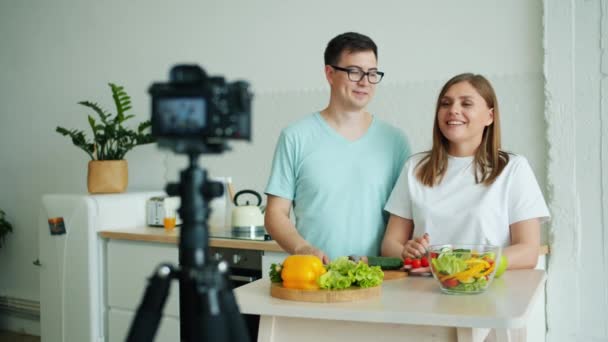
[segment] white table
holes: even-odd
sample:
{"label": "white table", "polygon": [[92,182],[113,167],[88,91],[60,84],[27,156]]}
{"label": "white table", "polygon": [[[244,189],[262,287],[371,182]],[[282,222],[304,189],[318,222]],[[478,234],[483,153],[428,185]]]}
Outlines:
{"label": "white table", "polygon": [[491,329],[495,329],[496,341],[525,341],[526,320],[532,306],[540,297],[546,277],[544,270],[516,270],[506,272],[502,278],[496,280],[485,293],[476,295],[447,295],[440,292],[437,282],[430,278],[409,277],[384,282],[382,297],[363,301],[344,303],[313,303],[282,300],[270,296],[270,281],[262,279],[234,290],[241,312],[261,315],[259,341],[367,341],[393,340],[432,341],[483,341]]}

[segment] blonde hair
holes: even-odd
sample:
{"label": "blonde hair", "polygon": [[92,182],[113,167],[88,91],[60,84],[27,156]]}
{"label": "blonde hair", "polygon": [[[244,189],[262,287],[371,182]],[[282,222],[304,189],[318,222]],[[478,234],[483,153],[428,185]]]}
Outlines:
{"label": "blonde hair", "polygon": [[481,75],[469,73],[464,73],[453,77],[443,86],[437,100],[433,132],[433,143],[432,148],[420,161],[417,166],[417,178],[423,184],[430,187],[440,184],[447,169],[448,159],[448,149],[449,141],[445,138],[440,130],[438,122],[438,114],[442,99],[447,91],[455,84],[463,82],[469,83],[485,101],[488,107],[493,109],[493,122],[484,128],[481,144],[475,153],[474,160],[475,180],[477,184],[482,183],[487,186],[492,184],[500,174],[509,161],[509,156],[507,152],[501,151],[500,116],[496,94],[489,81]]}

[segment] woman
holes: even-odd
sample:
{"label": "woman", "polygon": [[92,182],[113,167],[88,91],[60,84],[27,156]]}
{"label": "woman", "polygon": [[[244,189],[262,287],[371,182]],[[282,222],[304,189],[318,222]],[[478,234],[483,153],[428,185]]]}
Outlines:
{"label": "woman", "polygon": [[523,268],[534,268],[537,262],[540,242],[540,223],[549,218],[549,212],[530,166],[524,157],[500,151],[500,118],[496,96],[491,84],[482,76],[468,73],[455,76],[444,85],[438,98],[433,133],[433,145],[431,151],[412,156],[406,163],[385,207],[391,214],[382,245],[382,255],[414,258],[422,256],[429,244],[490,244],[504,246],[503,252],[510,269]]}

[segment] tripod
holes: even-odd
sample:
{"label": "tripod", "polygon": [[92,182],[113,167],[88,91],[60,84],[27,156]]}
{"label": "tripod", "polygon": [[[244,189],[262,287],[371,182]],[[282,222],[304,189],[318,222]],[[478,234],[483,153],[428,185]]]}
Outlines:
{"label": "tripod", "polygon": [[144,296],[133,321],[127,338],[127,342],[152,341],[156,333],[169,291],[171,281],[176,278],[179,282],[180,302],[180,329],[181,341],[187,342],[211,341],[216,342],[249,341],[248,331],[239,310],[228,279],[228,267],[226,262],[209,261],[207,220],[210,212],[208,202],[215,197],[221,196],[224,190],[221,183],[208,181],[206,171],[197,167],[198,152],[189,152],[189,167],[180,173],[180,184],[169,184],[166,190],[169,195],[180,195],[182,200],[179,212],[183,220],[179,243],[179,267],[168,264],[159,265],[149,280]]}

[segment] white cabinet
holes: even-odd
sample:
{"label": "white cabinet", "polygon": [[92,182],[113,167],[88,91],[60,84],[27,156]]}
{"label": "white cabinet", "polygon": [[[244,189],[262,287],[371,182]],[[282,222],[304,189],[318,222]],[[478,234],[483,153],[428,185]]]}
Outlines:
{"label": "white cabinet", "polygon": [[132,193],[97,195],[67,194],[47,194],[42,197],[39,218],[39,223],[40,295],[40,325],[42,342],[67,342],[80,341],[105,342],[107,338],[104,285],[105,259],[102,252],[103,244],[97,233],[109,227],[131,228],[145,226],[145,211],[147,198],[164,194],[160,192],[138,192]]}
{"label": "white cabinet", "polygon": [[[136,311],[142,299],[147,283],[147,279],[151,276],[158,265],[162,263],[169,263],[178,266],[178,247],[172,244],[130,241],[108,239],[106,248],[107,264],[107,334],[109,342],[121,342],[125,340]],[[179,283],[175,280],[171,283],[170,293],[163,311],[163,317],[155,341],[160,342],[165,341],[170,342],[179,341]]]}

